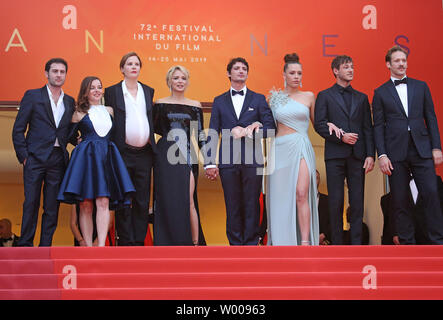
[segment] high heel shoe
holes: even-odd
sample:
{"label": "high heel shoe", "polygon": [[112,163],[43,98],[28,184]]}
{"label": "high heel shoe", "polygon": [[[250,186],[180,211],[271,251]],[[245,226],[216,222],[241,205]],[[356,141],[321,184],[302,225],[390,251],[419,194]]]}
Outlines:
{"label": "high heel shoe", "polygon": [[310,245],[310,241],[304,240],[302,240],[301,243],[301,245],[305,245],[306,246]]}

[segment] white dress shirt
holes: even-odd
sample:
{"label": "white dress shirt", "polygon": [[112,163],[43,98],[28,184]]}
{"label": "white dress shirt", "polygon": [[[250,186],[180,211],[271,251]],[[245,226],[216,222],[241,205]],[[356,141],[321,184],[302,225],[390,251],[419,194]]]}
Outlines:
{"label": "white dress shirt", "polygon": [[240,115],[243,105],[246,95],[247,89],[245,85],[240,91],[243,91],[243,95],[237,94],[234,97],[232,94],[232,90],[236,90],[231,87],[230,90],[231,97],[235,111],[236,115],[237,115],[237,119],[239,119]]}
{"label": "white dress shirt", "polygon": [[[396,86],[395,87],[401,101],[403,107],[405,111],[406,116],[408,117],[408,99],[407,88],[407,84],[406,84],[403,83]],[[401,79],[397,79],[393,77],[391,77],[391,79],[394,83],[395,80],[401,80],[407,77],[405,76]],[[408,131],[410,131],[409,125],[408,127]]]}
{"label": "white dress shirt", "polygon": [[[54,119],[56,126],[57,129],[58,127],[61,119],[64,113],[65,109],[64,102],[63,103],[64,93],[61,89],[61,93],[56,104],[54,100],[53,95],[47,84],[46,88],[47,87],[49,98]],[[54,146],[60,146],[57,137],[54,144]]]}
{"label": "white dress shirt", "polygon": [[146,104],[144,92],[142,87],[140,83],[138,83],[137,95],[135,99],[134,98],[127,89],[125,80],[122,83],[122,87],[125,104],[126,116],[126,144],[136,147],[143,147],[149,142],[150,129],[146,111]]}
{"label": "white dress shirt", "polygon": [[[406,116],[408,116],[408,101],[407,88],[407,84],[405,84],[403,83],[396,86],[395,85],[395,80],[401,80],[405,78],[406,78],[406,74],[402,79],[397,79],[391,76],[391,81],[393,82],[400,99],[400,100],[405,111]],[[381,154],[383,155],[378,156],[378,160],[379,159],[383,156],[386,156],[386,154]],[[408,125],[408,131],[410,131],[410,127]]]}
{"label": "white dress shirt", "polygon": [[[243,96],[239,94],[236,94],[234,97],[232,94],[232,90],[238,91],[231,87],[229,91],[237,118],[238,120],[240,116],[240,115],[244,102],[246,95],[247,89],[245,85],[241,90],[237,90],[239,91],[243,91]],[[210,164],[204,167],[204,169],[216,168],[218,166]]]}

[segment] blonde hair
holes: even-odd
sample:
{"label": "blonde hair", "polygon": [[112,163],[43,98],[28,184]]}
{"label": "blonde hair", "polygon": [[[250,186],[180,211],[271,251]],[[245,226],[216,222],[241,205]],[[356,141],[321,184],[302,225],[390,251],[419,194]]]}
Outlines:
{"label": "blonde hair", "polygon": [[171,89],[171,82],[173,73],[178,70],[185,74],[186,77],[189,81],[190,76],[189,75],[189,71],[184,67],[180,65],[175,65],[168,70],[166,77],[166,83],[169,89]]}

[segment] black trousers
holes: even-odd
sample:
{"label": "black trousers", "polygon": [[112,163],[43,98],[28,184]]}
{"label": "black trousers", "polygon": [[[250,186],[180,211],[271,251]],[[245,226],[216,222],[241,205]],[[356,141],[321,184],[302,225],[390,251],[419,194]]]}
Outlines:
{"label": "black trousers", "polygon": [[226,230],[227,235],[230,245],[257,245],[259,240],[260,208],[260,204],[259,200],[262,187],[262,175],[257,175],[257,168],[253,167],[247,167],[240,165],[228,168],[220,168],[219,171],[223,189],[226,208],[227,219]]}
{"label": "black trousers", "polygon": [[422,201],[425,227],[428,238],[431,244],[443,244],[443,220],[435,170],[433,159],[425,159],[420,157],[411,136],[410,135],[408,147],[407,157],[404,161],[392,162],[394,169],[389,179],[392,198],[392,211],[394,215],[394,221],[399,238],[400,244],[416,244],[414,223],[412,213],[408,206],[409,200],[409,190],[410,175],[412,174]]}
{"label": "black trousers", "polygon": [[136,191],[135,195],[133,196],[131,208],[116,210],[115,220],[119,246],[143,246],[147,232],[150,196],[151,178],[151,174],[153,162],[153,154],[151,146],[149,144],[144,148],[139,150],[127,148],[121,154],[126,166],[133,184],[134,184]]}
{"label": "black trousers", "polygon": [[353,245],[361,245],[362,239],[362,225],[364,209],[364,191],[365,175],[363,167],[364,161],[351,156],[347,158],[335,159],[330,159],[325,161],[327,178],[328,197],[331,231],[331,240],[333,245],[343,245],[343,240],[344,184],[345,178],[347,182],[350,208],[350,243]]}
{"label": "black trousers", "polygon": [[57,196],[60,184],[63,178],[65,167],[63,151],[60,147],[54,147],[47,161],[43,163],[38,160],[31,155],[27,158],[26,163],[23,168],[24,190],[24,194],[25,198],[23,206],[23,213],[20,239],[18,245],[21,246],[33,246],[34,239],[38,218],[42,186],[43,184],[43,210],[41,226],[40,246],[51,246],[54,233],[56,229],[58,220],[59,203],[57,200]]}

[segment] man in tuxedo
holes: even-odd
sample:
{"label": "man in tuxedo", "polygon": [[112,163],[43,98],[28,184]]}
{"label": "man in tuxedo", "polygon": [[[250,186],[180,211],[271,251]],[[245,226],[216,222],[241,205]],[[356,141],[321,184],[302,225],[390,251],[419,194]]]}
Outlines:
{"label": "man in tuxedo", "polygon": [[48,82],[43,88],[26,91],[21,101],[12,132],[12,138],[18,161],[23,164],[23,171],[25,200],[23,206],[23,214],[21,231],[20,246],[33,246],[33,241],[37,224],[41,190],[43,183],[43,206],[44,212],[42,216],[40,246],[51,246],[53,235],[57,226],[59,204],[56,199],[59,188],[69,157],[66,147],[70,134],[70,124],[75,105],[74,99],[63,92],[62,87],[65,81],[68,67],[66,60],[59,58],[55,58],[48,61],[45,66],[45,75]]}
{"label": "man in tuxedo", "polygon": [[415,244],[412,218],[408,211],[408,195],[409,177],[411,172],[417,186],[418,192],[422,197],[425,220],[429,240],[433,244],[443,244],[443,222],[436,178],[435,167],[443,162],[439,131],[433,103],[429,88],[425,82],[406,77],[407,63],[407,52],[399,46],[395,46],[388,50],[385,59],[387,68],[390,70],[391,78],[375,90],[373,100],[374,134],[381,172],[389,176],[389,180],[392,199],[392,209],[395,213],[396,229],[401,244]]}
{"label": "man in tuxedo", "polygon": [[[260,204],[259,199],[262,186],[262,177],[263,159],[260,142],[262,138],[267,136],[269,129],[275,130],[275,125],[273,117],[264,95],[256,93],[246,87],[246,82],[250,66],[244,58],[233,58],[227,66],[227,75],[231,83],[231,89],[215,98],[213,102],[210,123],[210,135],[208,141],[211,148],[208,153],[210,160],[205,168],[207,178],[214,179],[220,174],[225,200],[227,219],[227,237],[231,245],[257,245],[259,241]],[[219,162],[218,169],[215,163],[215,150],[219,137],[222,132],[219,153]]]}
{"label": "man in tuxedo", "polygon": [[[333,59],[331,67],[337,83],[318,94],[315,107],[315,129],[325,140],[325,151],[324,155],[326,167],[332,245],[343,245],[343,217],[344,195],[344,180],[347,180],[349,192],[349,200],[351,209],[350,220],[350,237],[352,245],[360,245],[362,240],[362,225],[364,205],[364,189],[365,175],[374,168],[374,149],[371,113],[367,95],[357,91],[350,86],[354,76],[354,71],[352,58],[344,54]],[[332,123],[341,130],[339,135],[330,134],[328,123]]]}
{"label": "man in tuxedo", "polygon": [[151,178],[153,159],[156,148],[154,133],[152,111],[152,104],[154,93],[154,89],[138,81],[142,64],[141,60],[135,52],[130,52],[122,57],[120,64],[120,70],[123,74],[124,80],[105,89],[105,105],[110,106],[114,109],[114,124],[112,134],[112,138],[121,154],[136,190],[132,200],[132,207],[116,211],[115,219],[119,246],[143,246],[148,226]]}
{"label": "man in tuxedo", "polygon": [[12,232],[12,227],[11,222],[10,220],[5,218],[0,220],[0,247],[14,247],[18,246],[18,242],[20,238]]}

